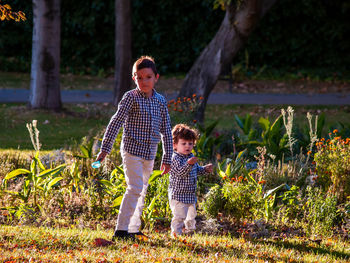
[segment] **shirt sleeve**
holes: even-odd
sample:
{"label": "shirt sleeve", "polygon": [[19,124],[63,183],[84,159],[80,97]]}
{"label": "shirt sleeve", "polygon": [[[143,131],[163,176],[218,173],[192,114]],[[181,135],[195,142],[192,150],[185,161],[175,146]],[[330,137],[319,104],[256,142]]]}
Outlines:
{"label": "shirt sleeve", "polygon": [[167,164],[171,164],[171,158],[173,151],[173,144],[171,130],[171,125],[170,118],[165,99],[161,106],[162,120],[160,130],[162,141],[162,146],[163,152],[162,163]]}
{"label": "shirt sleeve", "polygon": [[172,159],[171,168],[171,173],[177,176],[182,177],[188,177],[190,173],[194,166],[195,165],[188,164],[186,158],[180,158],[176,156]]}
{"label": "shirt sleeve", "polygon": [[107,127],[102,141],[101,150],[103,152],[110,153],[116,137],[120,129],[127,117],[132,107],[133,103],[133,98],[130,93],[131,92],[129,92],[124,95],[122,99],[119,103],[117,112],[113,115]]}

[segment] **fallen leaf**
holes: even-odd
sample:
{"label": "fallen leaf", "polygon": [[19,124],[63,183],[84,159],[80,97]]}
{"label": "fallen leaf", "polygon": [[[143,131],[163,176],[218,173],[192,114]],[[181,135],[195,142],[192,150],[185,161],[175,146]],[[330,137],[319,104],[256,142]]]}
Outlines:
{"label": "fallen leaf", "polygon": [[100,247],[108,246],[113,244],[113,242],[105,239],[100,238],[96,238],[94,242],[95,242],[95,246]]}

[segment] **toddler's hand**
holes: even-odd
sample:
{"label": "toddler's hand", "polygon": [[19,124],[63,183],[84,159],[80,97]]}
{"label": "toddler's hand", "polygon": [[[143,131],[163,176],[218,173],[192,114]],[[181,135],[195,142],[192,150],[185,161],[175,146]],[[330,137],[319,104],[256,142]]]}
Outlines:
{"label": "toddler's hand", "polygon": [[197,157],[191,157],[187,162],[188,164],[193,165],[196,163],[197,163],[198,159]]}
{"label": "toddler's hand", "polygon": [[213,172],[213,166],[211,163],[204,166],[206,172],[211,173]]}

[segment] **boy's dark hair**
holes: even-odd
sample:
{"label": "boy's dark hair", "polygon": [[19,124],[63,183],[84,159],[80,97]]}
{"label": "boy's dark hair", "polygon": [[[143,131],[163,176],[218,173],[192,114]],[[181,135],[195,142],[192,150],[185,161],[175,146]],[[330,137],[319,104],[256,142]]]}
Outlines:
{"label": "boy's dark hair", "polygon": [[177,144],[180,138],[181,139],[189,141],[193,141],[195,145],[199,135],[197,130],[192,128],[191,128],[185,124],[177,124],[177,126],[176,124],[172,130],[173,142],[173,143]]}
{"label": "boy's dark hair", "polygon": [[144,68],[151,68],[155,75],[157,75],[158,74],[154,60],[155,59],[150,56],[142,56],[138,59],[137,59],[133,66],[132,73],[133,76],[135,76],[136,72]]}

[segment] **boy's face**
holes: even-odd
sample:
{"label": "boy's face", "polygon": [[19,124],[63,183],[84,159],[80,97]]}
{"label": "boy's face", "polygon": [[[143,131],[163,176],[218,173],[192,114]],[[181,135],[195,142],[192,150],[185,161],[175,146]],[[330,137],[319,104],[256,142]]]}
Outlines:
{"label": "boy's face", "polygon": [[152,69],[150,68],[142,68],[144,69],[137,70],[133,77],[133,79],[135,83],[140,90],[145,93],[147,97],[151,97],[152,95],[154,86],[157,81],[159,77],[159,74],[155,75]]}
{"label": "boy's face", "polygon": [[175,150],[179,153],[185,155],[187,155],[191,153],[194,146],[194,141],[190,140],[179,139],[178,142],[173,144]]}

